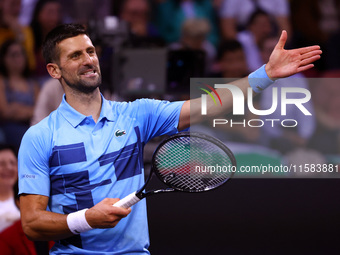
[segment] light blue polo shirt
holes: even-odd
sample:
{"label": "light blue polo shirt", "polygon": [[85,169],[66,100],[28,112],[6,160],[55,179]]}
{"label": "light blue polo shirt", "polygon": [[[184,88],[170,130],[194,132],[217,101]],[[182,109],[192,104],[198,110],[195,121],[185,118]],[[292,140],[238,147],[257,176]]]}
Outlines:
{"label": "light blue polo shirt", "polygon": [[[90,208],[107,197],[114,198],[122,198],[140,188],[144,183],[143,154],[143,146],[152,138],[159,135],[176,133],[180,112],[183,102],[170,102],[148,99],[142,99],[127,103],[107,101],[102,96],[102,110],[96,124],[91,116],[87,117],[74,110],[64,98],[59,108],[39,123],[29,129],[23,137],[19,153],[19,193],[44,195],[49,197],[49,209],[54,213],[66,214],[86,208]],[[143,200],[132,207],[132,211],[126,218],[122,219],[116,227],[108,229],[94,229],[66,239],[57,241],[50,254],[148,254],[149,239],[146,206],[146,202]]]}

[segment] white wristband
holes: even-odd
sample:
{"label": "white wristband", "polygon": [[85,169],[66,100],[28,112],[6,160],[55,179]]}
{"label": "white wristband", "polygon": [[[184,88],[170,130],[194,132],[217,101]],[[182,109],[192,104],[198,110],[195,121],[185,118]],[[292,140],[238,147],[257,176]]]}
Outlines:
{"label": "white wristband", "polygon": [[88,210],[87,208],[85,209],[68,214],[67,219],[67,224],[71,232],[76,235],[89,230],[93,229],[88,223],[85,216],[85,212]]}

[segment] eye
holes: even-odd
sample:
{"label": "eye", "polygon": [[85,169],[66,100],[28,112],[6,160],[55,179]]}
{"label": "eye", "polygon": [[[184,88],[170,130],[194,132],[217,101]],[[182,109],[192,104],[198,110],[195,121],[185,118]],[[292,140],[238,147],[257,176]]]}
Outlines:
{"label": "eye", "polygon": [[73,53],[71,56],[72,59],[76,59],[79,58],[80,54],[81,53],[75,52],[77,53]]}
{"label": "eye", "polygon": [[95,49],[90,49],[86,52],[88,52],[88,54],[93,55],[96,53]]}

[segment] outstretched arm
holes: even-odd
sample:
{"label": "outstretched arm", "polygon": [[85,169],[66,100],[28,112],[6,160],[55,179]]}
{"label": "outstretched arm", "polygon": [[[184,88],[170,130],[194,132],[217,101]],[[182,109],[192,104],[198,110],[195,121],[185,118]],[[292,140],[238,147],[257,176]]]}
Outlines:
{"label": "outstretched arm", "polygon": [[[288,77],[295,74],[309,69],[314,67],[313,62],[319,59],[322,52],[319,46],[312,46],[289,50],[285,50],[284,47],[287,40],[287,32],[283,30],[281,36],[271,55],[269,60],[265,67],[265,70],[268,76],[272,80]],[[232,108],[232,93],[227,89],[216,89],[221,98],[223,107],[213,107],[214,103],[212,99],[208,97],[207,100],[207,104],[208,114],[204,116],[201,115],[201,98],[192,99],[185,102],[182,107],[179,120],[178,129],[182,130],[188,127],[192,124],[198,123],[208,118],[221,114],[226,114],[230,112]],[[244,78],[231,83],[241,89],[246,99],[247,90],[250,86],[248,78]]]}

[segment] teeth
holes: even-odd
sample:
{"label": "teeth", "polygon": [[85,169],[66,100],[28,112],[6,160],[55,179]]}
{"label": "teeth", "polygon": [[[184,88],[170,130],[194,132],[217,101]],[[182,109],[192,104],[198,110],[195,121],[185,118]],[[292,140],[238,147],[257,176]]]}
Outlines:
{"label": "teeth", "polygon": [[89,71],[83,74],[86,75],[93,74],[94,73],[93,69],[92,71]]}

